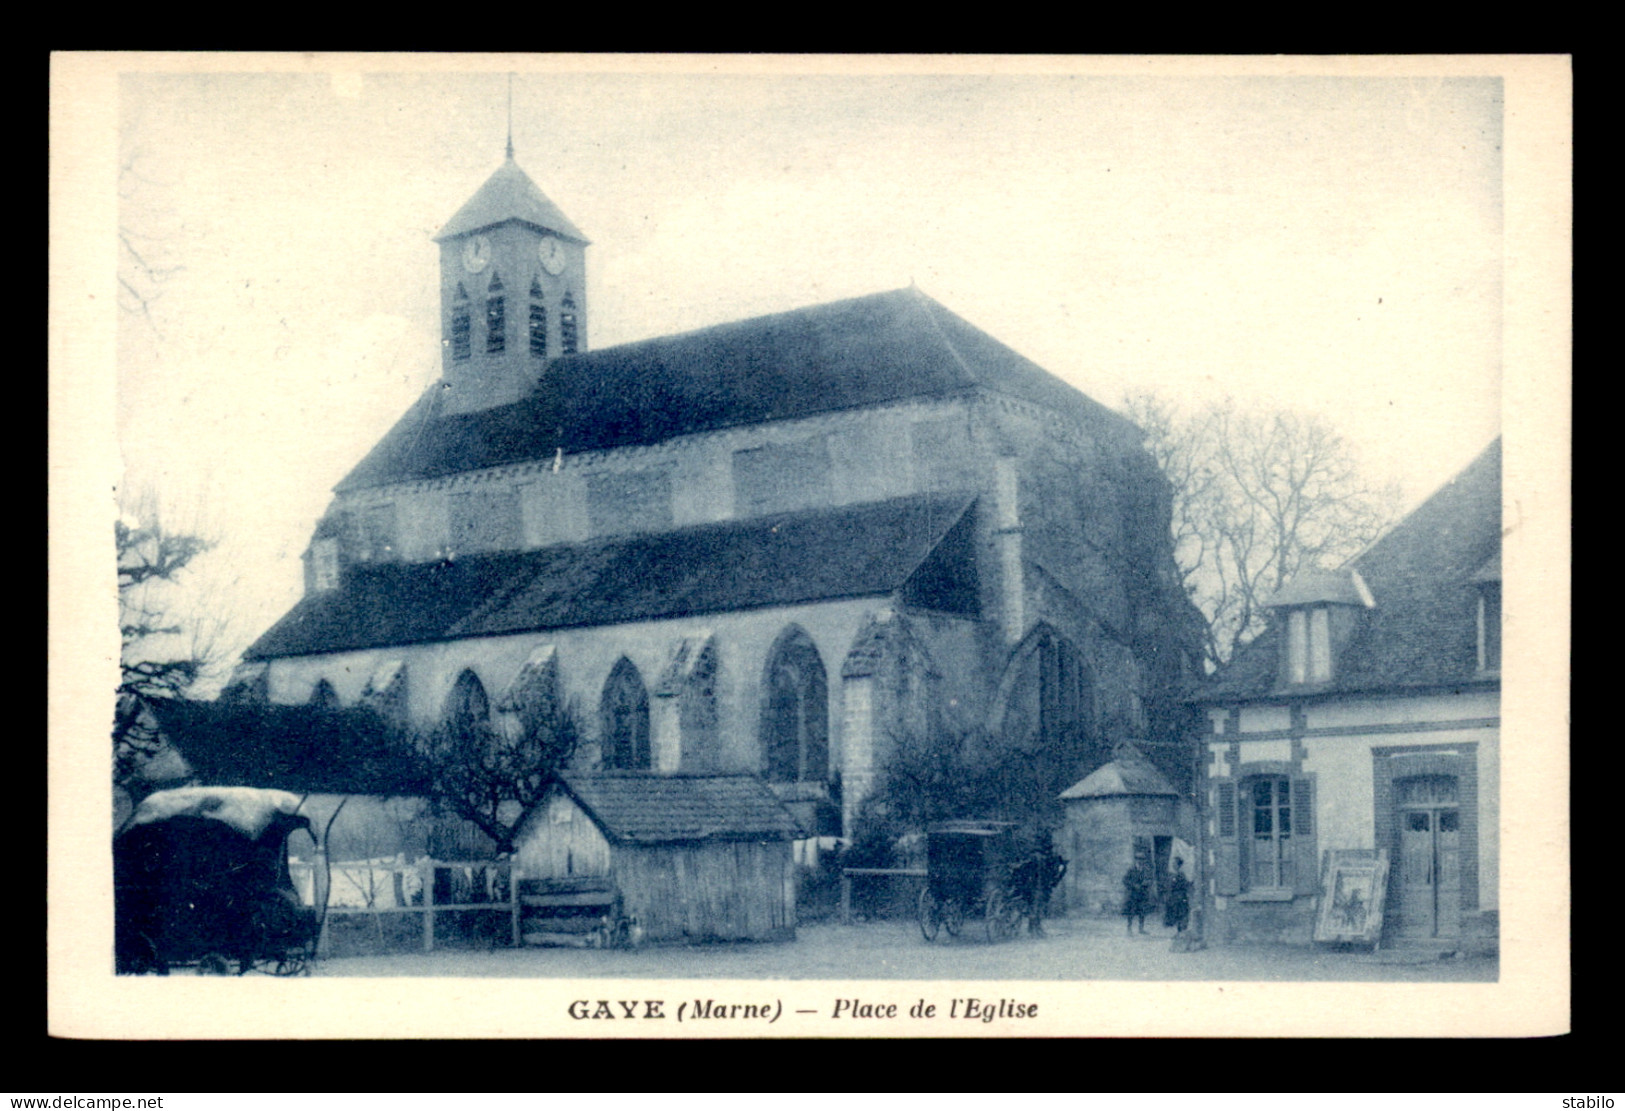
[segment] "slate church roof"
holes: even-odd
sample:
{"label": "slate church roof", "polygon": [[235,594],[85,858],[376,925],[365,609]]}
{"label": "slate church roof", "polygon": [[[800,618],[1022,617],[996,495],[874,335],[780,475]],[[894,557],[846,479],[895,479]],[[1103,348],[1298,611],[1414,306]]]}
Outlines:
{"label": "slate church roof", "polygon": [[[1349,564],[1369,590],[1376,606],[1361,610],[1359,629],[1336,657],[1331,682],[1314,686],[1312,693],[1399,690],[1486,681],[1477,668],[1477,600],[1482,580],[1500,575],[1502,442],[1498,438],[1471,464]],[[1195,701],[1217,701],[1288,693],[1279,687],[1282,622],[1276,621],[1194,694]]]}
{"label": "slate church roof", "polygon": [[948,396],[979,388],[1056,410],[1138,440],[1138,431],[1125,420],[916,290],[906,288],[558,358],[546,365],[542,388],[518,402],[478,412],[443,415],[440,387],[432,387],[339,485],[339,491],[431,478],[500,465],[553,459],[559,448],[568,453],[656,443],[681,435],[884,404],[907,399]]}
{"label": "slate church roof", "polygon": [[802,831],[790,812],[757,777],[749,775],[614,773],[568,773],[559,780],[566,791],[612,841],[652,844],[693,841],[744,840],[786,840],[802,837]]}
{"label": "slate church roof", "polygon": [[963,546],[951,542],[974,497],[967,494],[914,495],[884,502],[688,527],[667,532],[414,564],[361,564],[348,568],[339,589],[309,594],[245,652],[248,660],[663,618],[890,593],[911,584],[918,570],[923,605],[952,612],[974,612],[976,588],[969,558],[931,559],[939,546],[952,556]]}

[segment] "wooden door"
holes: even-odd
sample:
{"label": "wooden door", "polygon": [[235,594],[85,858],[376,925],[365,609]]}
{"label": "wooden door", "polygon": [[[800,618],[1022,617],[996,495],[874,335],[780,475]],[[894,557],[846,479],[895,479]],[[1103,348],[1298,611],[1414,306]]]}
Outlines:
{"label": "wooden door", "polygon": [[1436,877],[1435,891],[1436,913],[1436,937],[1460,937],[1461,907],[1460,816],[1458,809],[1441,809],[1436,812],[1435,829]]}
{"label": "wooden door", "polygon": [[1460,821],[1455,777],[1429,776],[1400,783],[1398,917],[1401,936],[1426,939],[1459,937],[1461,912]]}
{"label": "wooden door", "polygon": [[1436,905],[1434,885],[1433,812],[1426,810],[1410,810],[1401,813],[1400,846],[1400,931],[1407,936],[1436,937]]}

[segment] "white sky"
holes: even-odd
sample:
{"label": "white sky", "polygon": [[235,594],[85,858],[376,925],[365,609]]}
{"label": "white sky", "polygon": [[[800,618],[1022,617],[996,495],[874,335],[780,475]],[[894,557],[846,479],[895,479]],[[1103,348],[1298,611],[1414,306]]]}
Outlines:
{"label": "white sky", "polygon": [[[1373,479],[1396,481],[1414,503],[1478,454],[1500,429],[1502,276],[1501,81],[1489,78],[634,75],[536,72],[515,57],[514,138],[519,163],[587,236],[592,348],[915,283],[946,306],[1106,405],[1145,387],[1194,405],[1225,396],[1327,415],[1359,451]],[[145,74],[120,81],[120,152],[134,168],[121,216],[160,260],[181,266],[153,307],[155,330],[133,315],[120,318],[118,435],[130,488],[150,487],[184,513],[197,506],[223,546],[204,574],[246,644],[299,597],[301,551],[335,484],[439,373],[437,251],[429,239],[502,161],[507,81],[502,74]]]}

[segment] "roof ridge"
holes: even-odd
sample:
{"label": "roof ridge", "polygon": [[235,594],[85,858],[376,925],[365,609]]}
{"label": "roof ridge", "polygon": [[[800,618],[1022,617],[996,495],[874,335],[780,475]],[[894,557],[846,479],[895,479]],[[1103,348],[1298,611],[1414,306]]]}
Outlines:
{"label": "roof ridge", "polygon": [[608,346],[558,357],[553,362],[558,363],[588,361],[645,345],[682,340],[730,329],[754,326],[777,318],[797,316],[867,301],[875,301],[909,293],[909,289],[905,287],[900,289],[885,290],[827,301],[817,302],[699,326],[684,330],[630,340]]}
{"label": "roof ridge", "polygon": [[963,354],[948,336],[935,316],[930,310],[929,305],[939,304],[916,286],[912,285],[901,292],[911,295],[910,299],[915,308],[928,320],[932,329],[952,355],[973,386],[982,387],[983,383],[967,361]]}

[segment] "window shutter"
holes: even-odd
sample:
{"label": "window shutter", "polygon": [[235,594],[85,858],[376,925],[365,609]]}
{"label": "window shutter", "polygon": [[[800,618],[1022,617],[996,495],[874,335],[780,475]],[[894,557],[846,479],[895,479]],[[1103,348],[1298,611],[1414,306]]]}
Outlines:
{"label": "window shutter", "polygon": [[1319,856],[1314,813],[1314,780],[1309,777],[1293,777],[1291,785],[1293,826],[1295,894],[1310,895],[1318,893],[1320,888]]}
{"label": "window shutter", "polygon": [[1216,820],[1214,890],[1216,895],[1235,895],[1241,891],[1240,866],[1240,848],[1237,837],[1237,787],[1233,781],[1221,781],[1214,784],[1213,803]]}

